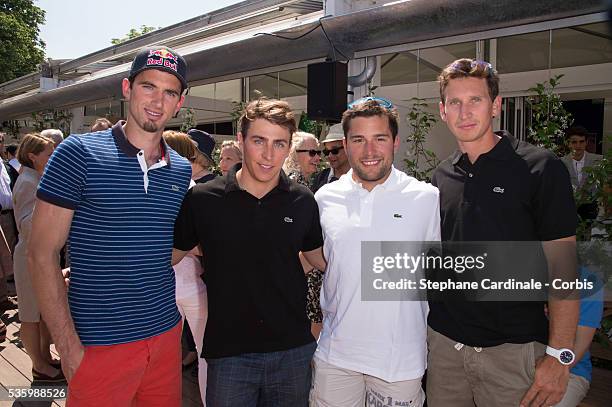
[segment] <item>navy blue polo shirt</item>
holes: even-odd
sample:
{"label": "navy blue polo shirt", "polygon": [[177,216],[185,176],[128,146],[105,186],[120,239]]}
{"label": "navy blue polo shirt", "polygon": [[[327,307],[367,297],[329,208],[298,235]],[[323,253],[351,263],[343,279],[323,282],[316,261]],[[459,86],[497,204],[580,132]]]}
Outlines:
{"label": "navy blue polo shirt", "polygon": [[71,265],[71,279],[68,294],[69,306],[79,337],[84,345],[109,345],[130,342],[158,335],[174,327],[180,320],[175,299],[175,280],[171,262],[173,227],[183,198],[189,186],[191,171],[190,163],[163,142],[163,159],[149,168],[145,175],[141,165],[144,159],[143,152],[128,142],[120,122],[111,129],[91,134],[70,136],[58,146],[48,163],[37,193],[37,198],[55,205],[75,210],[69,234]]}
{"label": "navy blue polo shirt", "polygon": [[[440,190],[441,236],[443,241],[550,241],[575,235],[577,224],[576,209],[568,171],[559,158],[549,151],[515,139],[508,132],[497,132],[502,137],[492,150],[479,156],[475,163],[471,163],[466,154],[457,151],[438,166],[433,175],[432,182]],[[428,322],[431,328],[458,342],[475,347],[495,346],[505,343],[525,343],[533,341],[548,343],[548,323],[542,302],[435,302],[431,301]]]}

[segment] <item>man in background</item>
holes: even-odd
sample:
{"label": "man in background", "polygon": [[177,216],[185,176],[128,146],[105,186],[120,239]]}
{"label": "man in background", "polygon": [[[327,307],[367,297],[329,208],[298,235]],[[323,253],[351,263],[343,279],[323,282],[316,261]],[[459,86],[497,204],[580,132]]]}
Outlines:
{"label": "man in background", "polygon": [[349,171],[350,167],[343,143],[344,135],[341,123],[331,126],[325,138],[321,143],[323,146],[322,154],[326,157],[330,167],[316,174],[312,186],[313,193],[316,193],[319,188],[326,184],[337,180]]}
{"label": "man in background", "polygon": [[577,211],[582,220],[592,220],[596,218],[598,213],[598,206],[594,195],[596,191],[594,187],[588,185],[588,174],[585,169],[593,167],[602,159],[601,155],[591,153],[587,151],[587,141],[590,136],[584,127],[577,126],[569,128],[566,133],[568,142],[571,152],[561,159],[569,171],[572,186],[575,192],[579,192],[587,202],[583,202],[578,206]]}
{"label": "man in background", "polygon": [[95,132],[104,130],[108,129],[112,127],[112,124],[108,119],[104,118],[97,118],[91,126],[91,132]]}
{"label": "man in background", "polygon": [[595,166],[603,157],[600,155],[591,153],[586,151],[588,134],[587,130],[583,127],[575,126],[566,131],[568,143],[571,151],[569,154],[562,158],[563,163],[565,164],[570,174],[571,183],[575,190],[581,188],[586,183],[587,175],[584,169]]}
{"label": "man in background", "polygon": [[59,145],[64,139],[64,135],[62,131],[58,129],[46,129],[40,132],[41,136],[48,137],[52,139],[54,143],[54,147],[57,148]]}
{"label": "man in background", "polygon": [[16,153],[18,148],[18,144],[10,144],[8,145],[7,145],[5,150],[6,152],[8,163],[9,164],[15,169],[13,170],[19,171],[21,165],[17,159],[16,157]]}

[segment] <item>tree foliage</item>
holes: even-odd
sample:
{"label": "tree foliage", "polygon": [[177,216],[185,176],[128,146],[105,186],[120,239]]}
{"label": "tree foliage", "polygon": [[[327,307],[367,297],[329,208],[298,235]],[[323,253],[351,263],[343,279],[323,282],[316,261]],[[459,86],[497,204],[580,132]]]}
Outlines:
{"label": "tree foliage", "polygon": [[528,141],[538,146],[548,149],[560,156],[566,154],[565,132],[573,121],[571,114],[567,112],[556,89],[564,75],[557,75],[542,83],[538,83],[533,87],[528,90],[537,94],[527,99],[532,108],[532,124],[529,128]]}
{"label": "tree foliage", "polygon": [[140,29],[136,29],[132,28],[126,35],[125,37],[121,38],[114,38],[110,40],[113,45],[117,45],[119,44],[138,37],[153,31],[157,30],[158,28],[150,26],[142,25]]}
{"label": "tree foliage", "polygon": [[45,20],[45,11],[34,5],[33,0],[0,0],[0,83],[37,71],[37,65],[43,61],[45,44],[40,38],[40,26]]}
{"label": "tree foliage", "polygon": [[428,106],[424,99],[418,98],[411,98],[412,106],[406,118],[410,130],[410,134],[406,140],[408,142],[407,149],[408,158],[404,158],[405,167],[408,174],[422,181],[431,182],[431,177],[434,170],[440,162],[435,152],[424,147],[426,141],[433,126],[437,123],[437,119],[435,115],[427,110]]}

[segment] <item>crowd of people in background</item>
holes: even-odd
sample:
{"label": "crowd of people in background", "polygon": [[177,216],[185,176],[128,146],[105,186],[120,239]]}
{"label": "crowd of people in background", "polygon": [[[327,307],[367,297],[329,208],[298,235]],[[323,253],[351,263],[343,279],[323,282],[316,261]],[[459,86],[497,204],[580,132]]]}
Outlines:
{"label": "crowd of people in background", "polygon": [[[32,378],[43,383],[68,383],[68,406],[180,406],[182,369],[195,363],[202,404],[210,406],[423,406],[502,406],[576,406],[588,391],[591,370],[588,348],[602,315],[602,299],[581,302],[557,298],[544,302],[398,301],[363,301],[360,246],[365,241],[541,241],[549,263],[555,261],[548,249],[560,241],[575,249],[577,220],[573,191],[584,184],[584,169],[602,158],[585,153],[585,129],[573,128],[567,134],[572,153],[563,159],[493,128],[493,119],[500,114],[499,78],[490,63],[460,58],[440,73],[440,115],[457,141],[458,150],[436,168],[431,185],[409,176],[392,165],[400,143],[398,110],[385,98],[366,97],[349,104],[340,123],[332,125],[321,138],[299,130],[288,102],[263,98],[248,102],[239,121],[236,139],[219,144],[204,130],[167,131],[164,126],[182,107],[187,81],[186,61],[172,49],[161,47],[139,52],[121,89],[130,111],[125,121],[94,120],[89,133],[67,137],[54,128],[24,136],[18,145],[7,145],[4,165],[0,166],[0,301],[7,302],[7,277],[14,275],[21,324],[20,339],[32,363]],[[577,210],[597,214],[597,202]],[[563,257],[570,267],[576,263],[575,253]],[[62,360],[52,358],[50,344],[54,343]],[[188,358],[182,356],[181,339],[188,344]],[[7,330],[0,321],[0,340]]]}

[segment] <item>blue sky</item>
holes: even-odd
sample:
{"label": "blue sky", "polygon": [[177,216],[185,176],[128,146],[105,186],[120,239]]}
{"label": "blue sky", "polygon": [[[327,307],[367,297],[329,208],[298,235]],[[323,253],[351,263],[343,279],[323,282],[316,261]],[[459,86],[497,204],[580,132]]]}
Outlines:
{"label": "blue sky", "polygon": [[144,25],[158,27],[163,27],[177,23],[238,2],[238,0],[180,0],[176,1],[144,0],[35,0],[36,5],[46,11],[46,20],[45,25],[41,27],[41,37],[46,43],[46,56],[54,59],[75,58],[93,52],[111,45],[111,39],[124,37],[131,28],[138,28]]}

